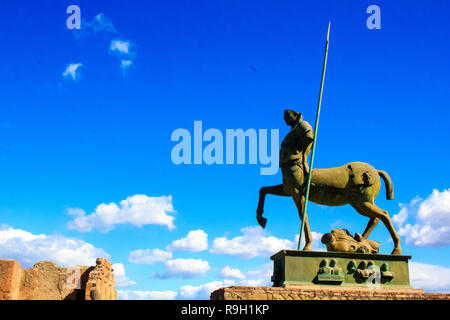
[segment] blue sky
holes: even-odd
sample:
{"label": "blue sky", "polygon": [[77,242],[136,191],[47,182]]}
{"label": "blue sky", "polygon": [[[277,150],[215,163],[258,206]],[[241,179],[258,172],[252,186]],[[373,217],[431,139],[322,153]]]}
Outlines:
{"label": "blue sky", "polygon": [[[25,5],[5,0],[0,13],[0,37],[2,41],[0,77],[0,223],[0,258],[15,258],[26,266],[50,257],[61,265],[89,261],[102,253],[124,268],[123,284],[135,284],[118,288],[122,298],[205,298],[209,289],[218,285],[246,283],[270,284],[269,250],[294,245],[300,224],[292,199],[267,196],[265,214],[269,221],[265,231],[256,226],[255,214],[259,187],[281,183],[281,171],[274,175],[260,175],[261,164],[225,165],[176,165],[171,161],[172,131],[182,127],[193,133],[194,121],[202,121],[204,130],[215,128],[224,133],[226,129],[279,129],[280,141],[289,130],[283,120],[283,110],[289,108],[302,112],[306,121],[314,123],[328,20],[332,23],[328,63],[314,167],[333,167],[360,160],[388,172],[394,182],[395,200],[385,201],[383,185],[376,203],[390,213],[402,238],[403,254],[413,255],[415,284],[431,291],[450,291],[450,278],[437,283],[432,271],[450,269],[450,202],[449,137],[449,26],[447,22],[448,2],[435,0],[426,4],[408,1],[322,1],[318,3],[307,1],[132,1],[28,1]],[[351,233],[362,232],[368,220],[348,206],[329,208],[309,205],[310,228],[319,236],[335,227],[348,228]],[[68,30],[66,8],[73,3],[81,7],[82,30]],[[385,227],[379,223],[370,238],[381,242],[381,252],[390,253],[393,245]],[[381,30],[367,29],[367,6],[374,4],[381,8]],[[163,250],[160,261],[149,264],[138,263],[131,253],[140,250],[147,258],[155,256],[155,249]],[[266,251],[253,244],[268,243]]]}

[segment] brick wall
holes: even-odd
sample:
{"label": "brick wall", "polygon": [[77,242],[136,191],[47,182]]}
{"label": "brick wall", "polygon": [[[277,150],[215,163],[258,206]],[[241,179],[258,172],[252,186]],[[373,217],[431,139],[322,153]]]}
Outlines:
{"label": "brick wall", "polygon": [[339,287],[319,286],[277,287],[258,287],[236,286],[221,288],[211,293],[211,300],[450,300],[450,294],[436,293],[426,293],[422,290],[418,289],[398,289],[394,290],[384,289],[372,289],[364,287],[348,288]]}
{"label": "brick wall", "polygon": [[20,265],[17,261],[13,260],[0,260],[0,300],[13,300],[18,299],[20,282],[21,278],[21,269]]}

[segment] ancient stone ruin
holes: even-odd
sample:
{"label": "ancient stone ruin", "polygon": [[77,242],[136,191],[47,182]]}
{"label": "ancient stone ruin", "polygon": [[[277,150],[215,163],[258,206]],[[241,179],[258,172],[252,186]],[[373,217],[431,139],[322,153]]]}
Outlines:
{"label": "ancient stone ruin", "polygon": [[97,258],[96,262],[96,266],[85,266],[59,267],[54,263],[50,261],[43,261],[36,263],[33,267],[28,269],[22,268],[19,262],[15,260],[0,260],[0,300],[117,300],[118,295],[115,286],[114,277],[111,264],[106,258]]}

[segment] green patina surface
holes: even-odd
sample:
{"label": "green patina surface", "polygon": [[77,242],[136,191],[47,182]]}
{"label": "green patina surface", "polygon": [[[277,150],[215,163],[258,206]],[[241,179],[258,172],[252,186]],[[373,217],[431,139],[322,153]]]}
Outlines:
{"label": "green patina surface", "polygon": [[410,260],[412,256],[396,255],[369,254],[332,252],[298,251],[294,250],[283,250],[270,257],[274,262],[274,273],[272,277],[273,286],[294,285],[317,285],[348,286],[378,286],[381,288],[410,288],[408,260]]}

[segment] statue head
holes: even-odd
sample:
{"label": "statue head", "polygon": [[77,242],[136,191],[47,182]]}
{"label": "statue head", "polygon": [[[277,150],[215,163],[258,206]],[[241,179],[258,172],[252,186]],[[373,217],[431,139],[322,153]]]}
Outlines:
{"label": "statue head", "polygon": [[285,110],[284,113],[284,119],[286,123],[286,124],[291,126],[298,122],[302,120],[302,114],[298,112],[291,110]]}

